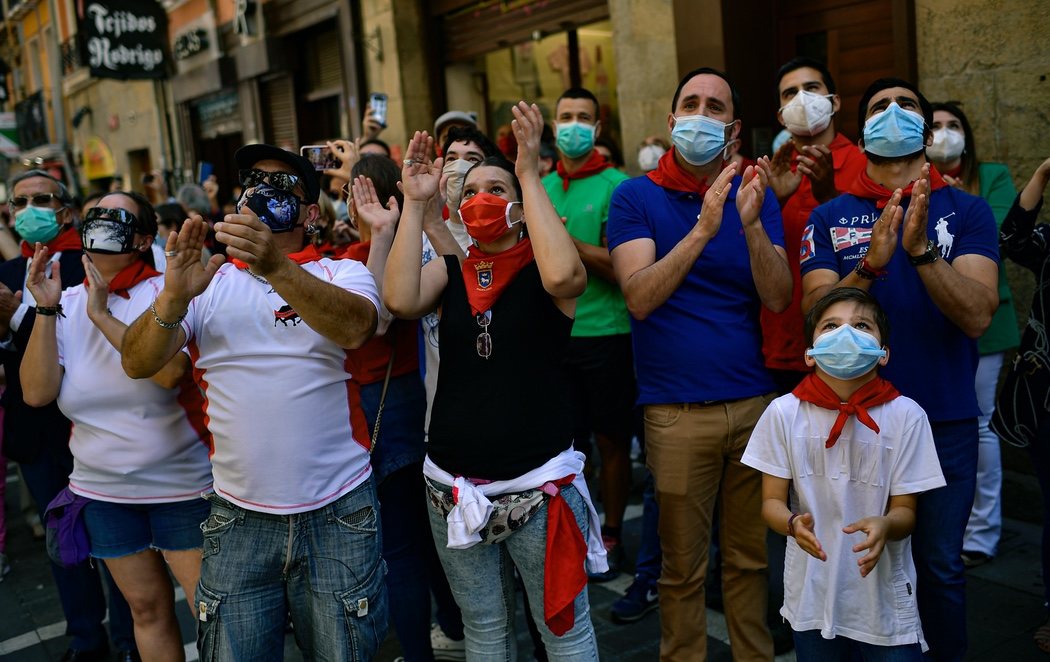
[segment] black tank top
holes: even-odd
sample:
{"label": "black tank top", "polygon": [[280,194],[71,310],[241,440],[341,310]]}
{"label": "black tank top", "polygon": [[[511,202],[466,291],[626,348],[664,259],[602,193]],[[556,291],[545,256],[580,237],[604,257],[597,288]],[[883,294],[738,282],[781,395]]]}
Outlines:
{"label": "black tank top", "polygon": [[535,261],[525,266],[508,286],[492,308],[488,331],[492,338],[491,356],[486,360],[478,355],[476,339],[482,330],[470,308],[459,262],[455,256],[445,256],[448,282],[443,294],[439,332],[439,367],[437,387],[429,430],[428,454],[439,467],[456,475],[493,480],[509,479],[530,472],[570,446],[572,439],[572,414],[563,360],[573,322],[558,309],[549,294],[544,290]]}

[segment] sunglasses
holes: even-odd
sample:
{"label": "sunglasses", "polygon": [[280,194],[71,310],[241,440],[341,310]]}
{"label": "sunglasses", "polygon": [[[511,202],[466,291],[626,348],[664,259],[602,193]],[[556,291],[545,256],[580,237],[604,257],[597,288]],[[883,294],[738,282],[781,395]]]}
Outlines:
{"label": "sunglasses", "polygon": [[268,172],[255,169],[241,169],[239,173],[240,182],[243,187],[250,188],[266,183],[273,187],[286,192],[293,192],[300,181],[300,176],[282,172]]}
{"label": "sunglasses", "polygon": [[17,209],[23,208],[31,202],[34,207],[43,207],[50,206],[51,202],[55,200],[61,202],[61,198],[57,195],[52,193],[38,193],[30,196],[15,196],[10,199],[10,204],[12,208]]}
{"label": "sunglasses", "polygon": [[491,310],[476,315],[476,320],[481,330],[476,340],[476,350],[479,357],[487,359],[491,356],[492,350],[492,338],[488,331],[488,328],[491,321]]}
{"label": "sunglasses", "polygon": [[84,221],[87,222],[95,220],[108,220],[135,227],[139,227],[139,221],[133,213],[124,209],[116,208],[108,208],[94,207],[87,212]]}

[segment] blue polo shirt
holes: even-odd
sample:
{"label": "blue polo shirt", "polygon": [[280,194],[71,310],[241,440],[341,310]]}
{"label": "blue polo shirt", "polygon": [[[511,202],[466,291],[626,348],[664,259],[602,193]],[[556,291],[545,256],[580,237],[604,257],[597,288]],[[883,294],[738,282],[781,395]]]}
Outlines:
{"label": "blue polo shirt", "polygon": [[[734,199],[742,178],[735,177],[724,208],[721,226],[684,279],[668,300],[643,320],[630,319],[639,391],[639,404],[655,404],[714,401],[749,397],[775,392],[775,386],[764,365],[759,317],[760,302],[753,278],[744,232]],[[657,260],[664,258],[695,226],[703,200],[701,195],[665,189],[645,175],[622,183],[612,195],[607,230],[610,251],[629,241],[644,238],[654,240]],[[767,190],[759,218],[774,245],[783,246],[783,230],[779,206],[772,190]]]}
{"label": "blue polo shirt", "polygon": [[[873,283],[870,290],[884,309],[890,321],[891,337],[884,340],[890,348],[890,361],[880,373],[897,387],[901,393],[917,401],[932,421],[950,421],[980,416],[974,384],[978,360],[977,344],[943,314],[931,298],[898,238],[898,247],[887,267],[888,276]],[[803,276],[816,269],[831,269],[843,277],[853,270],[867,252],[872,226],[881,213],[874,201],[844,194],[814,209],[804,234],[801,252],[801,271]],[[948,186],[931,193],[927,233],[949,265],[961,255],[976,254],[999,262],[997,228],[990,206],[982,199]],[[901,201],[906,209],[911,200],[909,196]]]}

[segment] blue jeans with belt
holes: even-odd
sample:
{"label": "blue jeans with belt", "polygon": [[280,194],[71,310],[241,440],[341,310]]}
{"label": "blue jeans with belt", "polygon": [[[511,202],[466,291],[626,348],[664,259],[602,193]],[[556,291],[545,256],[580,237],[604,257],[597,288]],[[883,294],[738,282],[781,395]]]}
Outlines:
{"label": "blue jeans with belt", "polygon": [[211,503],[211,514],[201,527],[204,535],[201,576],[197,590],[198,628],[198,649],[203,662],[275,659],[283,649],[286,618],[290,611],[296,639],[305,659],[371,661],[386,635],[388,607],[385,579],[386,569],[380,553],[380,519],[372,478],[334,502],[312,511],[291,515],[276,515],[245,510],[214,494],[206,495]]}
{"label": "blue jeans with belt", "polygon": [[948,485],[921,494],[918,498],[915,529],[912,535],[912,550],[917,573],[917,598],[923,632],[930,647],[926,658],[941,661],[963,661],[967,645],[964,566],[961,557],[964,535],[974,499],[978,457],[978,425],[976,417],[957,421],[930,422],[940,465]]}

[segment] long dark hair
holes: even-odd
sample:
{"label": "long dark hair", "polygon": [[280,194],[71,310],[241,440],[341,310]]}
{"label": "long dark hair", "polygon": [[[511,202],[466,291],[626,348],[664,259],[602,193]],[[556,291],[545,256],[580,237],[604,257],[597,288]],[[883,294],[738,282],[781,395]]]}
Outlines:
{"label": "long dark hair", "polygon": [[403,195],[397,185],[401,178],[401,169],[391,158],[380,155],[364,155],[353,167],[351,174],[352,180],[362,175],[371,179],[376,191],[380,204],[386,207],[388,201],[391,196],[395,197],[400,210],[404,208]]}
{"label": "long dark hair", "polygon": [[936,102],[931,105],[934,112],[939,110],[947,112],[956,117],[962,126],[965,139],[964,151],[961,157],[961,168],[959,177],[963,184],[965,190],[975,195],[979,195],[980,188],[979,175],[979,164],[972,129],[967,117],[958,104],[959,102],[947,101],[949,102]]}
{"label": "long dark hair", "polygon": [[499,154],[487,157],[470,168],[464,177],[464,185],[471,172],[475,169],[482,167],[495,167],[503,170],[509,173],[512,182],[514,186],[518,197],[518,201],[523,201],[523,195],[520,183],[516,174],[514,164]]}

